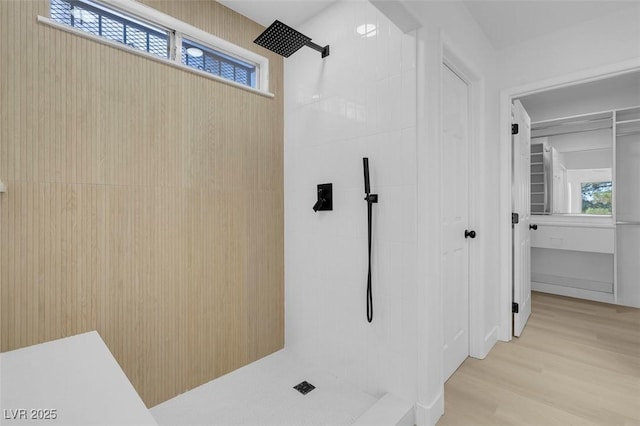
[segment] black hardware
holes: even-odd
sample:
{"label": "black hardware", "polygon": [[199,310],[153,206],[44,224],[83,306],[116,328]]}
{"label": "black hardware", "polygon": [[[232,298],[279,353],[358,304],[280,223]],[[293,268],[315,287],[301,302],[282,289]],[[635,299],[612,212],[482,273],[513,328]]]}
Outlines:
{"label": "black hardware", "polygon": [[293,387],[295,389],[301,393],[301,394],[305,395],[314,389],[315,389],[315,386],[306,381],[304,381]]}
{"label": "black hardware", "polygon": [[323,47],[315,43],[311,42],[311,38],[303,34],[283,23],[276,20],[253,41],[255,43],[272,51],[284,57],[288,57],[300,49],[301,47],[306,46],[321,52],[322,59],[329,56],[330,50],[329,45]]}
{"label": "black hardware", "polygon": [[514,302],[512,302],[512,313],[519,313],[519,304]]}
{"label": "black hardware", "polygon": [[515,124],[512,124],[511,129],[512,135],[518,134],[519,132],[519,125],[517,123],[513,123]]}
{"label": "black hardware", "polygon": [[364,200],[369,202],[372,203],[378,203],[378,194],[369,194],[365,196]]}
{"label": "black hardware", "polygon": [[364,181],[364,190],[367,195],[370,193],[370,188],[369,171],[368,158],[363,158]]}
{"label": "black hardware", "polygon": [[470,230],[465,230],[465,238],[470,238],[474,239],[476,236],[476,232],[474,230],[468,231]]}
{"label": "black hardware", "polygon": [[519,222],[519,214],[517,213],[512,213],[512,225],[514,224],[518,224]]}
{"label": "black hardware", "polygon": [[323,211],[332,210],[332,183],[322,184],[317,185],[317,202],[314,204],[313,209],[315,212],[319,211]]}
{"label": "black hardware", "polygon": [[314,204],[313,208],[314,212],[316,212],[322,208],[325,202],[325,198],[321,198],[321,191],[319,191],[318,197],[319,197],[317,202]]}
{"label": "black hardware", "polygon": [[532,230],[536,230],[538,229],[538,225],[536,224],[530,224],[529,227],[530,231],[532,228]]}
{"label": "black hardware", "polygon": [[323,46],[325,47],[316,44],[310,41],[308,41],[305,45],[321,53],[321,57],[324,58],[330,55],[330,47],[329,45]]}
{"label": "black hardware", "polygon": [[370,324],[373,319],[372,281],[371,278],[371,260],[372,238],[372,204],[378,202],[378,194],[370,194],[369,167],[368,162],[368,158],[363,158],[364,180],[364,186],[366,195],[364,199],[367,203],[368,217],[368,266],[367,289],[367,320]]}

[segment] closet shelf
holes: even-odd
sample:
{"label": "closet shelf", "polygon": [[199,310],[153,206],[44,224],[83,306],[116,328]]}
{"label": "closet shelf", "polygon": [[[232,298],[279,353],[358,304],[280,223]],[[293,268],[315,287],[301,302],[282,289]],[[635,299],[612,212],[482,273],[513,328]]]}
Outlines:
{"label": "closet shelf", "polygon": [[636,123],[640,123],[640,118],[636,119],[632,119],[619,121],[616,122],[617,125],[623,124]]}

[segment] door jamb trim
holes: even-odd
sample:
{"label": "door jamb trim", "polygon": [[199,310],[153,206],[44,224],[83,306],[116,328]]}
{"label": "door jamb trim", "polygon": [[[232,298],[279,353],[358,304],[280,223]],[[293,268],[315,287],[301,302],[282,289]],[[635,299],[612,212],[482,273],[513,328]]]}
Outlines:
{"label": "door jamb trim", "polygon": [[[482,237],[482,230],[487,228],[482,225],[482,220],[477,207],[481,205],[484,189],[482,185],[477,183],[482,181],[483,176],[481,170],[485,163],[484,105],[485,101],[485,81],[481,73],[455,46],[446,36],[442,34],[441,46],[442,50],[441,64],[448,67],[468,85],[469,91],[468,107],[469,111],[469,173],[468,178],[469,198],[468,202],[469,208],[469,229],[480,229],[479,238],[469,245],[469,355],[476,358],[484,358],[495,342],[486,342],[483,331],[484,327],[484,307],[482,298],[483,276],[484,239]],[[441,88],[443,80],[441,74],[440,79]]]}

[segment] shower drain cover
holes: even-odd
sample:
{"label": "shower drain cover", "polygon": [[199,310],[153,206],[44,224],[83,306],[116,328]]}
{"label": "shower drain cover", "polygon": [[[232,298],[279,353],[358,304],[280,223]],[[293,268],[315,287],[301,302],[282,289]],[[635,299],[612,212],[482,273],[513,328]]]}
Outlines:
{"label": "shower drain cover", "polygon": [[314,389],[315,389],[315,386],[311,384],[306,381],[304,381],[293,387],[295,389],[301,393],[301,394],[305,395]]}

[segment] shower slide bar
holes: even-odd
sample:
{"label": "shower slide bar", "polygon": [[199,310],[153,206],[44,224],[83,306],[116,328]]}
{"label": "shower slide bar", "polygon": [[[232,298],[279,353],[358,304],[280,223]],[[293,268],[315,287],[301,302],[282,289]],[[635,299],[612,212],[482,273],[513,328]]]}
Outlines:
{"label": "shower slide bar", "polygon": [[367,320],[370,324],[373,319],[373,307],[372,288],[371,265],[372,239],[372,204],[378,202],[378,194],[371,194],[370,189],[369,170],[368,157],[363,158],[364,180],[364,187],[366,195],[364,199],[367,203],[368,217],[368,265],[367,288],[366,292],[367,308]]}

